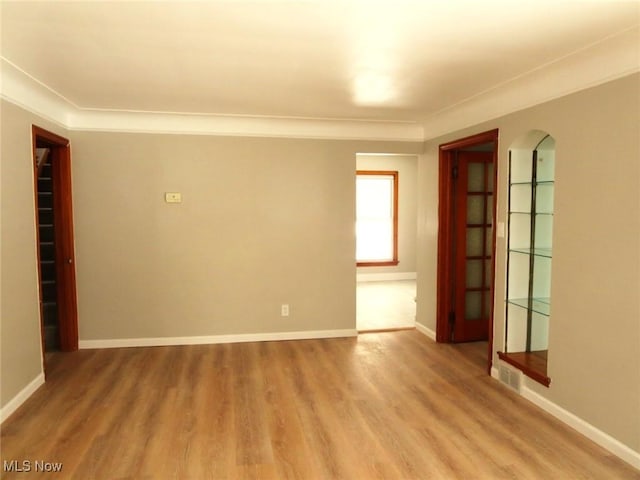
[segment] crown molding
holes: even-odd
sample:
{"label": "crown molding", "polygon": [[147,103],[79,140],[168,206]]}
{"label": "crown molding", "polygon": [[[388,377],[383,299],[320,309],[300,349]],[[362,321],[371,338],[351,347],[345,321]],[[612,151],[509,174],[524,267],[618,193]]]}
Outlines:
{"label": "crown molding", "polygon": [[1,57],[0,97],[65,128],[77,131],[96,131],[234,136],[247,136],[350,140],[375,140],[420,142],[424,140],[423,126],[419,122],[393,121],[374,121],[351,119],[337,119],[201,114],[92,109],[81,108],[48,86],[33,77],[6,59]]}
{"label": "crown molding", "polygon": [[0,97],[8,101],[63,127],[68,129],[69,117],[69,112],[76,107],[69,101],[36,79],[32,77],[4,58],[0,56]]}
{"label": "crown molding", "polygon": [[0,96],[4,99],[70,130],[205,135],[250,136],[347,140],[377,140],[419,142],[475,125],[567,95],[617,79],[640,71],[640,27],[635,26],[512,79],[440,111],[421,122],[373,121],[350,119],[335,119],[203,114],[92,109],[82,108],[0,56]]}
{"label": "crown molding", "polygon": [[636,26],[621,32],[617,33],[568,55],[528,72],[436,113],[423,122],[426,141],[454,131],[469,127],[518,111],[629,75],[640,71],[640,27]]}
{"label": "crown molding", "polygon": [[223,115],[191,114],[178,113],[95,110],[78,110],[71,113],[68,126],[71,130],[90,131],[107,131],[207,135],[275,137],[318,139],[359,140],[376,140],[420,142],[424,139],[422,124],[411,122],[397,122],[301,118]]}

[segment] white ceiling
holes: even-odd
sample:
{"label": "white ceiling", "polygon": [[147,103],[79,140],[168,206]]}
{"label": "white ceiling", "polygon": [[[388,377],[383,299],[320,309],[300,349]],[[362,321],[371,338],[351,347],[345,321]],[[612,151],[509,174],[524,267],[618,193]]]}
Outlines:
{"label": "white ceiling", "polygon": [[[2,55],[4,62],[82,110],[103,110],[370,120],[381,121],[424,122],[481,96],[510,87],[551,67],[579,59],[582,52],[598,49],[606,57],[608,45],[620,45],[620,37],[637,52],[640,1],[428,1],[229,1],[198,2],[2,2]],[[605,71],[602,77],[625,73]],[[568,91],[578,87],[562,85]]]}

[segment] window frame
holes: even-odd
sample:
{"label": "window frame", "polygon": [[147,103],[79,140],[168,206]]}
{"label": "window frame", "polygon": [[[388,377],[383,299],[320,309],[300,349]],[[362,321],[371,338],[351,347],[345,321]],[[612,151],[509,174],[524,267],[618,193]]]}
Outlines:
{"label": "window frame", "polygon": [[[372,261],[358,261],[356,258],[356,267],[363,267],[397,266],[399,264],[398,255],[398,212],[399,186],[398,171],[376,170],[356,170],[356,180],[358,176],[368,176],[393,177],[392,187],[393,189],[392,199],[393,203],[392,208],[392,212],[393,216],[392,223],[393,232],[392,237],[392,258],[388,260]],[[356,224],[357,222],[357,215],[356,217]]]}

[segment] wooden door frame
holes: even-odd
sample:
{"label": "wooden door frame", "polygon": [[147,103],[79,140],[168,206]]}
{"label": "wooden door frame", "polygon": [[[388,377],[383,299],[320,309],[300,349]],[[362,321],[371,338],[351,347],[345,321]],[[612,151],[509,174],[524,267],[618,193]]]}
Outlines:
{"label": "wooden door frame", "polygon": [[[54,223],[57,296],[58,319],[60,340],[60,347],[62,351],[73,351],[78,350],[78,329],[74,242],[71,173],[71,156],[69,140],[32,124],[32,142],[34,165],[34,194],[36,198],[36,241],[39,246],[39,221],[37,207],[38,185],[38,167],[35,162],[37,144],[41,143],[50,149],[50,159],[52,171],[53,191],[53,207]],[[42,343],[43,365],[45,352],[42,298],[42,289],[40,288],[40,295],[41,339]],[[40,251],[38,247],[38,277],[41,282]]]}
{"label": "wooden door frame", "polygon": [[[449,220],[453,206],[451,201],[452,185],[450,172],[453,166],[455,152],[460,149],[493,142],[494,183],[494,203],[493,220],[495,225],[496,214],[497,180],[498,129],[495,129],[456,140],[439,146],[439,207],[438,218],[439,222],[438,237],[437,278],[437,301],[436,342],[450,343],[451,331],[448,319],[451,303],[451,282],[449,266],[452,260],[452,238]],[[488,366],[487,370],[490,374],[492,363],[493,335],[493,321],[495,289],[495,257],[496,229],[494,225],[492,244],[492,301],[488,327],[489,331],[488,346]]]}

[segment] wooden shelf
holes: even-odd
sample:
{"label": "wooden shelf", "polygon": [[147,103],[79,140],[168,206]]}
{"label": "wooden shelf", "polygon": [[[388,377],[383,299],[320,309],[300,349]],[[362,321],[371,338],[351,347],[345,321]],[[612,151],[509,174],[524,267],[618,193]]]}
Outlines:
{"label": "wooden shelf", "polygon": [[543,351],[521,352],[510,352],[508,353],[498,352],[499,358],[522,371],[526,375],[544,386],[549,387],[551,380],[547,375],[547,356],[548,350]]}

